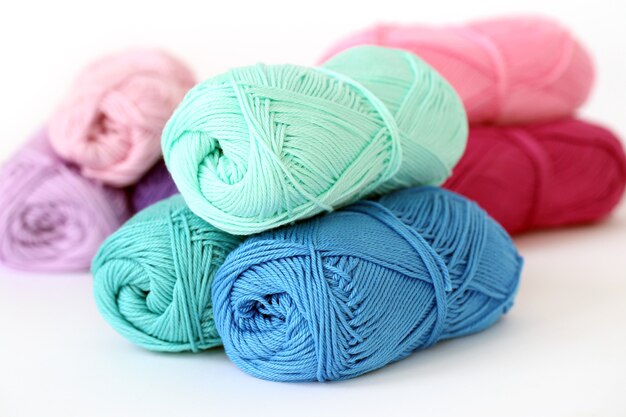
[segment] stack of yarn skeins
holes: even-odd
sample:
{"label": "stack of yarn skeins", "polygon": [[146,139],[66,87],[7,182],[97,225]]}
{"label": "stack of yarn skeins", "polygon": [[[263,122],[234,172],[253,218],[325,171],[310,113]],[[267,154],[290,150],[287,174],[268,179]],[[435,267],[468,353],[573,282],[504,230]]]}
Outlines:
{"label": "stack of yarn skeins", "polygon": [[7,164],[1,174],[0,262],[8,266],[53,271],[86,269],[103,239],[92,264],[95,300],[104,318],[123,336],[145,349],[168,352],[200,351],[221,345],[236,365],[253,376],[274,381],[331,381],[357,377],[447,339],[478,332],[495,323],[514,304],[523,262],[508,233],[597,221],[610,213],[622,196],[626,182],[626,157],[618,139],[610,131],[572,116],[588,97],[593,79],[591,60],[581,44],[557,23],[539,18],[512,18],[478,22],[461,27],[377,26],[339,42],[318,66],[262,65],[237,68],[195,85],[192,73],[178,60],[158,51],[136,50],[104,58],[85,70],[48,126]]}
{"label": "stack of yarn skeins", "polygon": [[440,75],[411,52],[367,46],[346,50],[317,69],[290,65],[260,65],[238,68],[201,83],[190,90],[165,127],[162,141],[165,161],[181,194],[156,204],[137,215],[105,242],[93,263],[96,301],[102,314],[121,334],[149,349],[166,351],[203,350],[223,343],[228,356],[245,371],[261,378],[279,381],[338,380],[358,376],[446,339],[479,331],[496,322],[511,306],[518,286],[522,262],[508,234],[477,205],[453,193],[431,186],[444,182],[463,153],[467,137],[467,117],[457,93]]}
{"label": "stack of yarn skeins", "polygon": [[[625,163],[619,141],[602,129],[573,120],[546,121],[569,116],[588,95],[592,74],[589,59],[580,45],[559,26],[543,20],[521,19],[512,27],[509,21],[487,22],[486,27],[495,27],[493,45],[479,42],[483,61],[467,64],[479,74],[459,66],[467,49],[439,30],[440,36],[423,35],[450,70],[440,69],[432,56],[410,48],[390,49],[380,36],[360,36],[342,44],[317,68],[259,65],[235,69],[197,85],[188,93],[164,129],[162,141],[164,160],[181,194],[142,211],[104,244],[93,264],[96,301],[104,317],[124,336],[147,349],[162,351],[197,351],[223,344],[229,357],[244,371],[261,378],[278,381],[342,380],[374,370],[442,340],[476,332],[488,327],[511,307],[518,287],[522,261],[505,230],[473,202],[436,186],[442,185],[473,197],[511,231],[597,220],[612,209],[623,192]],[[527,44],[551,45],[534,73],[524,72],[528,56],[499,57],[498,47],[510,54],[508,26]],[[595,183],[578,194],[558,189]],[[502,198],[503,206],[485,204],[482,197]],[[467,145],[467,116],[472,124]]]}
{"label": "stack of yarn skeins", "polygon": [[471,125],[467,150],[444,187],[462,194],[477,202],[510,233],[596,221],[607,216],[621,199],[626,181],[626,162],[620,142],[612,132],[598,125],[576,118],[574,113],[587,99],[593,83],[593,67],[588,53],[568,31],[554,21],[534,17],[489,20],[458,26],[445,27],[380,25],[348,37],[333,47],[330,55],[356,45],[378,45],[410,51],[421,57],[451,83],[462,98]]}

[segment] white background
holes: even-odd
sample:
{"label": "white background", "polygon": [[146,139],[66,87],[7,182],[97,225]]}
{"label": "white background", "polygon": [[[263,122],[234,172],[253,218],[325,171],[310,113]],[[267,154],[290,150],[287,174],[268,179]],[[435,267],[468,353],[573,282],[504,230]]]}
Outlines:
{"label": "white background", "polygon": [[[249,415],[350,416],[355,415],[486,416],[626,416],[626,207],[624,203],[610,220],[596,226],[530,234],[516,240],[527,262],[516,306],[500,323],[481,334],[446,342],[371,374],[347,382],[328,384],[278,384],[257,380],[239,371],[220,350],[199,354],[166,355],[145,352],[122,339],[98,316],[91,293],[92,285],[90,275],[28,275],[0,269],[0,417],[35,416],[192,416]],[[626,138],[626,4],[621,0],[572,1],[540,0],[509,2],[500,0],[430,1],[383,0],[379,2],[327,0],[308,2],[174,1],[162,6],[153,1],[110,0],[98,2],[58,0],[42,2],[16,1],[0,5],[0,130],[0,159],[4,159],[32,132],[43,123],[77,71],[90,60],[106,52],[137,45],[163,46],[191,64],[201,80],[231,67],[259,62],[313,64],[336,39],[378,21],[444,23],[516,12],[538,12],[556,17],[574,30],[594,55],[598,76],[595,90],[581,115],[606,124]]]}

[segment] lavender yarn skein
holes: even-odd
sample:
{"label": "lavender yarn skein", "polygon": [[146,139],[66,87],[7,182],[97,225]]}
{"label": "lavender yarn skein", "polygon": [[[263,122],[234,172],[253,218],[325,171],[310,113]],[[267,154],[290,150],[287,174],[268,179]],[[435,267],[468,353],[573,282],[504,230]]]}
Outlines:
{"label": "lavender yarn skein", "polygon": [[34,271],[54,272],[87,271],[92,259],[103,240],[118,228],[130,215],[125,191],[107,187],[81,176],[76,168],[61,160],[52,150],[46,130],[42,129],[25,146],[6,162],[0,173],[0,263],[13,268]]}
{"label": "lavender yarn skein", "polygon": [[135,186],[132,191],[131,201],[132,207],[134,212],[138,212],[147,207],[157,202],[172,196],[179,192],[162,159],[147,173],[142,178]]}

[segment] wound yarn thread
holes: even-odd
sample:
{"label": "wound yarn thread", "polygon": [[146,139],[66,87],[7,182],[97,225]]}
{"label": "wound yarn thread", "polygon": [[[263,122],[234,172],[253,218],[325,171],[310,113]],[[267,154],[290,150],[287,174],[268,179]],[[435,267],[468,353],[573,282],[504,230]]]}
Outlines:
{"label": "wound yarn thread", "polygon": [[219,230],[194,215],[187,207],[180,195],[176,195],[148,207],[137,214],[105,241],[93,262],[94,293],[97,306],[103,317],[115,330],[134,343],[149,350],[172,352],[204,350],[222,344],[214,325],[211,298],[211,286],[216,270],[223,262],[227,254],[236,247],[241,239]]}
{"label": "wound yarn thread", "polygon": [[163,161],[161,160],[143,176],[135,186],[133,186],[131,193],[131,201],[133,210],[135,213],[157,202],[165,199],[178,193],[176,186],[171,177]]}
{"label": "wound yarn thread", "polygon": [[260,65],[235,69],[199,84],[188,93],[165,127],[162,146],[165,161],[178,188],[192,211],[216,227],[234,234],[251,234],[309,217],[356,201],[373,193],[383,193],[400,187],[441,183],[446,179],[465,148],[467,124],[462,104],[453,89],[429,67],[410,53],[378,47],[359,47],[339,55],[319,69],[288,65]]}
{"label": "wound yarn thread", "polygon": [[0,263],[13,268],[31,271],[56,272],[86,271],[100,244],[130,216],[127,200],[124,191],[107,187],[81,176],[76,168],[63,161],[55,154],[50,146],[46,130],[42,129],[36,135],[5,163],[0,173]]}
{"label": "wound yarn thread", "polygon": [[416,350],[426,348],[441,340],[477,332],[493,324],[511,307],[518,285],[522,261],[507,233],[475,204],[456,194],[435,187],[423,187],[399,191],[382,197],[378,202],[361,202],[338,211],[291,226],[274,230],[249,238],[230,254],[218,272],[213,285],[213,297],[215,321],[228,355],[241,369],[256,377],[276,381],[325,381],[352,378],[406,357]]}
{"label": "wound yarn thread", "polygon": [[132,49],[104,57],[89,65],[79,74],[67,96],[54,114],[50,122],[50,135],[51,143],[56,152],[65,159],[79,166],[83,175],[117,187],[132,185],[161,158],[160,139],[163,127],[177,105],[195,82],[194,76],[184,63],[163,51],[148,49]]}
{"label": "wound yarn thread", "polygon": [[389,48],[377,48],[373,54],[369,48],[351,48],[324,63],[323,68],[338,72],[358,82],[382,101],[392,114],[398,127],[402,152],[402,162],[399,169],[389,181],[377,188],[376,192],[380,194],[398,189],[428,184],[441,184],[449,175],[464,151],[468,133],[467,118],[459,98],[450,85],[423,61],[410,54],[403,54]]}
{"label": "wound yarn thread", "polygon": [[356,45],[377,45],[397,48],[413,52],[433,67],[456,89],[464,103],[470,123],[494,122],[500,124],[525,123],[551,120],[571,115],[587,99],[593,83],[594,73],[590,55],[567,29],[551,19],[532,16],[518,16],[479,21],[461,26],[436,27],[420,25],[380,25],[348,37],[332,47],[328,57]]}
{"label": "wound yarn thread", "polygon": [[475,201],[482,207],[510,233],[518,233],[535,229],[555,227],[585,223],[602,219],[614,209],[622,197],[626,183],[626,158],[620,140],[610,131],[600,126],[580,120],[570,118],[552,122],[522,126],[503,127],[491,126],[475,126],[471,128],[466,152],[454,170],[453,174],[443,186]]}

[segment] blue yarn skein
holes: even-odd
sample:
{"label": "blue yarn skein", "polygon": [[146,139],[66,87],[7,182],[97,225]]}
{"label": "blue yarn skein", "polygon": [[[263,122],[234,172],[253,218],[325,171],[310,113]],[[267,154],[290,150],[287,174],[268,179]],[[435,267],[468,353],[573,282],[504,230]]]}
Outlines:
{"label": "blue yarn skein", "polygon": [[399,191],[385,196],[377,202],[365,201],[294,226],[281,228],[250,238],[229,255],[217,274],[213,286],[214,317],[228,356],[243,370],[259,378],[276,381],[340,380],[355,377],[406,357],[416,350],[426,348],[441,340],[477,332],[491,325],[512,306],[523,262],[506,232],[477,205],[456,194],[435,187],[423,187]]}

